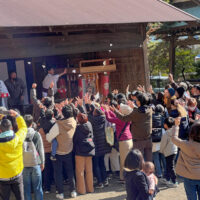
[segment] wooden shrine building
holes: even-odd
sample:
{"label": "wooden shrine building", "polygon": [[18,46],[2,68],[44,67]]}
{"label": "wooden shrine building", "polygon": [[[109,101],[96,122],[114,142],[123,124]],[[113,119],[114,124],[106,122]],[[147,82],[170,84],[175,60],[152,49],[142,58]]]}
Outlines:
{"label": "wooden shrine building", "polygon": [[77,87],[77,80],[81,75],[87,79],[98,79],[99,75],[105,72],[110,75],[110,90],[117,88],[121,91],[125,90],[128,83],[133,90],[138,84],[149,86],[149,71],[147,59],[147,47],[146,38],[147,24],[150,22],[191,22],[196,21],[196,18],[160,0],[74,0],[62,0],[54,1],[42,0],[38,1],[32,0],[22,0],[18,1],[10,0],[0,0],[0,79],[3,80],[7,79],[9,71],[16,69],[18,76],[25,80],[27,87],[27,95],[33,82],[38,82],[38,92],[40,95],[42,81],[45,75],[46,66],[51,65],[55,67],[58,72],[67,67],[68,71],[66,78],[66,86],[69,92],[70,96],[76,96],[78,92]]}

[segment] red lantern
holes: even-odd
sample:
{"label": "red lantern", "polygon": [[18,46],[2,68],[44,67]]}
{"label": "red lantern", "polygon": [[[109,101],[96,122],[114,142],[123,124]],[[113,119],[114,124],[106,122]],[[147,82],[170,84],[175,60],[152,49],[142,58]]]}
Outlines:
{"label": "red lantern", "polygon": [[109,92],[109,75],[105,74],[102,74],[101,77],[101,86],[102,88],[101,89],[103,96],[107,96]]}
{"label": "red lantern", "polygon": [[83,80],[84,79],[80,78],[78,80],[78,85],[79,97],[82,98],[83,98]]}
{"label": "red lantern", "polygon": [[58,85],[58,90],[57,90],[61,99],[67,98],[67,94],[66,83],[64,79],[62,77],[60,80],[59,78]]}

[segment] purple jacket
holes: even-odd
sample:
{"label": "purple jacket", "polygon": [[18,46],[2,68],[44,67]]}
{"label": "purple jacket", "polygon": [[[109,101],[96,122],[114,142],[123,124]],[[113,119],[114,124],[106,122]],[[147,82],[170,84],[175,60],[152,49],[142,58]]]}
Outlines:
{"label": "purple jacket", "polygon": [[[105,112],[107,121],[112,122],[110,123],[115,123],[116,125],[116,134],[117,138],[118,138],[120,134],[126,123],[127,122],[122,121],[116,117],[115,113],[114,113],[111,111],[107,111]],[[128,122],[128,124],[125,129],[122,135],[121,136],[120,141],[124,141],[127,140],[132,139],[132,135],[130,131],[130,126],[131,122]]]}

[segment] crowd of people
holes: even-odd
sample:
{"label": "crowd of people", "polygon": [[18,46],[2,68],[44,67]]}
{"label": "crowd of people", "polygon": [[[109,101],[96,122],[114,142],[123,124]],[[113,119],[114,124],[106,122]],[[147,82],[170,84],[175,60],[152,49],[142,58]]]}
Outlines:
{"label": "crowd of people", "polygon": [[186,194],[188,200],[196,200],[200,198],[200,85],[194,85],[184,82],[178,84],[173,80],[173,76],[169,74],[169,83],[165,88],[164,92],[154,93],[152,86],[145,91],[144,87],[140,86],[131,93],[128,86],[124,93],[119,93],[116,89],[104,99],[95,99],[94,95],[86,94],[83,98],[65,99],[58,103],[54,103],[55,82],[49,83],[49,88],[45,90],[46,94],[40,101],[37,97],[37,84],[33,83],[30,96],[33,107],[33,115],[27,114],[22,117],[17,109],[7,110],[4,106],[0,107],[0,196],[2,200],[9,200],[12,190],[17,200],[31,200],[32,192],[36,200],[43,200],[43,195],[52,192],[52,184],[56,186],[56,199],[64,199],[64,184],[68,183],[70,196],[74,198],[78,195],[94,192],[94,189],[100,189],[109,186],[110,176],[118,178],[118,184],[125,184],[127,195],[127,200],[153,200],[159,191],[158,183],[164,184],[170,188],[178,187],[177,174],[183,180]]}

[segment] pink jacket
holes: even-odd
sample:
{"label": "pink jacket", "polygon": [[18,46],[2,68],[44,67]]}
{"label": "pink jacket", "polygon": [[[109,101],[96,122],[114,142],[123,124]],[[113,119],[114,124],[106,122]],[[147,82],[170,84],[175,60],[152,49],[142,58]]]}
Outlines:
{"label": "pink jacket", "polygon": [[[116,125],[116,134],[117,138],[118,138],[120,134],[126,123],[127,122],[122,121],[116,117],[115,113],[114,113],[111,111],[107,111],[105,112],[106,118],[109,122],[117,124]],[[125,129],[122,135],[121,136],[120,141],[124,141],[127,140],[132,139],[132,135],[130,131],[130,126],[131,122],[128,122],[128,124]]]}

